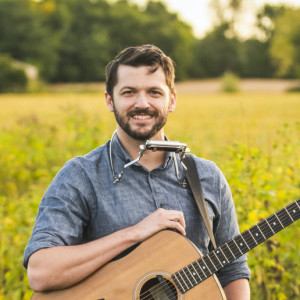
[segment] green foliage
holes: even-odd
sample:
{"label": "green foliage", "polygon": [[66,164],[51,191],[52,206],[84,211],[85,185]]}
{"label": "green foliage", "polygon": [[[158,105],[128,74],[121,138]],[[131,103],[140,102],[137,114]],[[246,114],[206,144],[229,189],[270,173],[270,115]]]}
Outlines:
{"label": "green foliage", "polygon": [[[6,109],[0,111],[0,253],[0,300],[20,299],[29,300],[32,293],[29,287],[25,270],[22,266],[23,252],[31,233],[40,200],[48,185],[67,159],[86,153],[109,139],[115,125],[113,117],[107,117],[105,102],[100,94],[47,94],[35,96],[29,95],[6,95],[0,97],[0,105]],[[171,115],[166,133],[170,139],[186,142],[194,154],[216,161],[229,181],[236,205],[241,231],[245,230],[299,197],[300,159],[300,124],[298,120],[299,94],[272,95],[272,104],[266,95],[219,94],[204,97],[180,95],[175,119]],[[252,272],[251,287],[252,298],[257,300],[298,299],[300,295],[300,279],[299,275],[300,261],[300,237],[299,224],[295,223],[249,253],[248,258]]]}
{"label": "green foliage", "polygon": [[[217,27],[212,31],[203,39],[195,44],[195,61],[193,66],[199,67],[205,77],[215,77],[219,76],[227,71],[238,72],[238,40],[235,38],[226,38],[226,32],[229,28],[229,24],[224,23]],[[197,69],[195,74],[197,77]]]}
{"label": "green foliage", "polygon": [[104,67],[123,47],[152,43],[160,47],[177,62],[177,78],[185,78],[189,67],[192,62],[191,48],[194,38],[191,27],[179,19],[177,15],[168,11],[165,5],[160,2],[149,1],[144,9],[125,0],[110,2],[103,0],[92,1],[86,0],[66,0],[62,1],[54,0],[35,1],[31,0],[0,0],[0,51],[11,54],[13,58],[32,64],[38,67],[42,78],[47,81],[56,82],[89,82],[104,80]]}
{"label": "green foliage", "polygon": [[[104,67],[119,51],[128,46],[153,43],[159,47],[176,62],[177,79],[208,77],[218,77],[229,70],[242,77],[250,77],[299,76],[299,22],[297,18],[299,11],[282,6],[265,5],[257,14],[257,27],[260,33],[258,38],[252,38],[246,41],[240,40],[236,28],[238,17],[242,9],[243,0],[233,0],[226,3],[211,1],[213,9],[216,13],[216,25],[203,39],[197,39],[193,34],[191,26],[180,19],[178,15],[169,11],[167,6],[161,1],[150,0],[144,6],[140,6],[129,0],[110,1],[106,0],[38,0],[0,0],[0,52],[10,54],[14,59],[36,66],[42,79],[48,82],[92,82],[104,80]],[[270,45],[272,45],[272,50],[270,55]],[[274,59],[277,64],[271,64]]]}
{"label": "green foliage", "polygon": [[222,91],[227,93],[231,93],[238,92],[239,90],[239,78],[234,74],[230,72],[226,72],[222,77],[221,79],[222,85]]}
{"label": "green foliage", "polygon": [[269,41],[262,41],[255,39],[249,39],[240,43],[239,51],[240,73],[240,77],[250,77],[254,78],[258,77],[263,78],[270,78],[274,76],[275,68],[272,63],[272,60],[269,53],[270,43]]}
{"label": "green foliage", "polygon": [[0,52],[8,53],[15,59],[32,64],[38,67],[41,75],[46,79],[52,75],[56,70],[57,58],[57,40],[55,36],[51,34],[51,30],[46,23],[46,17],[43,11],[37,9],[33,2],[29,0],[0,0]]}
{"label": "green foliage", "polygon": [[20,69],[21,68],[16,67],[12,59],[7,55],[1,55],[0,53],[0,93],[7,92],[24,92],[26,89],[26,87],[28,80],[24,70]]}
{"label": "green foliage", "polygon": [[274,34],[271,46],[271,54],[275,61],[278,66],[278,70],[277,74],[280,76],[296,76],[300,79],[300,19],[299,17],[300,13],[300,9],[285,9],[284,13],[276,19],[275,23],[275,27]]}
{"label": "green foliage", "polygon": [[[230,146],[227,153],[228,157],[224,166],[227,173],[227,177],[236,201],[238,215],[243,216],[240,220],[241,231],[249,228],[249,221],[254,225],[262,219],[267,217],[287,204],[299,198],[299,169],[300,160],[298,154],[294,155],[293,151],[300,148],[300,123],[290,124],[286,123],[283,128],[278,130],[276,137],[271,145],[267,156],[261,149],[236,143]],[[255,300],[296,299],[300,298],[300,291],[299,287],[300,281],[299,273],[300,261],[299,249],[300,243],[300,233],[298,224],[294,224],[255,249],[248,255],[249,265],[252,272],[252,289],[251,297]],[[273,159],[276,157],[282,157],[282,159]]]}

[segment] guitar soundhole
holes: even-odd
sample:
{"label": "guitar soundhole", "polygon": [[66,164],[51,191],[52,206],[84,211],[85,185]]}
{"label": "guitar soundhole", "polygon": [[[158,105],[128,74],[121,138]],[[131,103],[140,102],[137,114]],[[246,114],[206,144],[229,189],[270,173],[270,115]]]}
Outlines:
{"label": "guitar soundhole", "polygon": [[142,287],[140,291],[140,299],[143,300],[174,300],[178,299],[177,295],[178,296],[176,288],[173,283],[159,275],[147,281]]}

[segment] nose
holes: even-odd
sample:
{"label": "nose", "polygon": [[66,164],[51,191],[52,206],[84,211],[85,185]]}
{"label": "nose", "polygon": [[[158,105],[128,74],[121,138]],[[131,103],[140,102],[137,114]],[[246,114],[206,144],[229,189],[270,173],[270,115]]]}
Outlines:
{"label": "nose", "polygon": [[150,105],[149,104],[146,93],[142,92],[139,92],[137,95],[136,101],[135,103],[135,107],[141,109],[149,108]]}

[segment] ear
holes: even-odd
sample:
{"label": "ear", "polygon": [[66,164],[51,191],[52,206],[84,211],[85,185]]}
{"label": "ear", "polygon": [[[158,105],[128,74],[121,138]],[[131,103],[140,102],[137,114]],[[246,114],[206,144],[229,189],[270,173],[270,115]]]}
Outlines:
{"label": "ear", "polygon": [[107,104],[108,109],[112,112],[114,111],[113,100],[111,96],[106,92],[108,91],[105,91],[106,104]]}
{"label": "ear", "polygon": [[171,93],[170,99],[169,112],[173,112],[175,110],[176,104],[176,93],[172,94]]}

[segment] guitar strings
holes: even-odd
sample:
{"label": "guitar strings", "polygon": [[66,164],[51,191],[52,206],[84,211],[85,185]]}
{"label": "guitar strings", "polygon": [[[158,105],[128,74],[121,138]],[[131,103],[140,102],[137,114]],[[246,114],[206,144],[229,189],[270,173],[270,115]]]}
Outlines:
{"label": "guitar strings", "polygon": [[[271,234],[270,237],[277,233],[282,229],[283,229],[295,221],[300,217],[300,210],[296,201],[274,214],[255,225],[238,236],[239,238],[243,234],[247,232],[251,233],[250,230],[256,227],[262,230],[267,234]],[[174,284],[171,281],[171,287],[167,281],[163,283],[159,283],[154,286],[147,291],[140,295],[140,299],[146,300],[148,299],[152,299],[153,297],[150,292],[159,292],[162,288],[164,291],[167,286],[171,293],[165,291],[165,296],[174,296],[174,292],[177,293],[177,290]],[[248,239],[243,238],[247,245],[250,249],[244,252],[237,246],[239,252],[235,253],[233,251],[233,255],[239,257],[255,247],[262,242],[268,239],[264,237],[263,232],[260,238],[264,238],[262,241],[257,241],[251,234]],[[281,227],[279,230],[272,228],[268,220],[274,216],[279,218],[279,223]],[[296,214],[296,219],[293,218],[287,210],[287,208],[294,205],[295,209],[293,214]],[[206,278],[202,280],[198,273],[197,275],[201,279],[200,283],[204,280],[214,274],[209,270],[211,274],[208,276],[203,272]],[[250,240],[253,245],[253,241],[256,242],[254,246],[249,247]],[[285,226],[280,223],[287,223],[289,224]],[[199,260],[203,260],[204,256],[199,259]],[[190,279],[188,275],[185,276]],[[214,262],[217,262],[216,258]],[[192,263],[188,266],[190,266],[194,263]],[[195,279],[193,280],[197,283]],[[233,238],[231,241],[235,239]],[[228,251],[225,252],[229,253]],[[184,285],[188,286],[187,284]]]}
{"label": "guitar strings", "polygon": [[[270,235],[272,236],[278,232],[298,219],[299,217],[299,209],[296,205],[298,204],[294,203],[293,203],[296,209],[298,210],[294,210],[294,214],[296,214],[296,219],[294,220],[288,212],[283,209],[276,213],[280,218],[280,219],[283,223],[288,222],[288,225],[284,226],[281,223],[281,227],[277,232],[276,228],[274,232],[271,228],[272,228],[269,222],[268,221],[270,218],[275,216],[275,214],[271,215],[270,217],[265,219],[256,225],[252,227],[248,230],[244,232],[244,233],[255,227],[256,227],[260,230],[261,228],[267,235],[266,231],[266,229]],[[237,245],[238,252],[232,253],[239,257],[250,250],[255,247],[263,241],[258,241],[253,238],[249,235],[249,239],[244,239],[247,244],[251,241],[251,242],[256,241],[255,245],[251,249],[248,245],[249,250],[245,252],[241,251],[241,250]],[[152,288],[152,290],[163,287],[161,286],[163,285],[159,284],[157,286]],[[263,234],[259,237],[264,239],[262,240],[264,241],[268,238],[265,238]],[[210,276],[211,274],[208,276],[204,274],[206,278]],[[199,275],[198,273],[198,277],[201,278]],[[262,226],[260,227],[260,229],[258,225]],[[202,257],[200,260],[204,259]],[[189,279],[189,276],[186,277]],[[195,280],[194,278],[195,282],[198,282]],[[288,206],[292,206],[292,203],[291,205]],[[264,223],[262,222],[267,221]],[[229,253],[228,251],[225,252]],[[211,270],[210,273],[212,273]],[[216,259],[215,262],[216,264]]]}
{"label": "guitar strings", "polygon": [[[144,300],[154,299],[155,300],[154,296],[150,293],[155,293],[164,292],[164,295],[168,297],[168,299],[171,299],[177,294],[177,290],[175,286],[172,282],[169,283],[173,284],[170,286],[168,282],[164,282],[162,283],[158,283],[152,287],[142,294],[141,294],[139,299]],[[170,292],[165,290],[167,286],[168,287],[168,289],[170,288]],[[175,295],[174,294],[175,292]]]}

